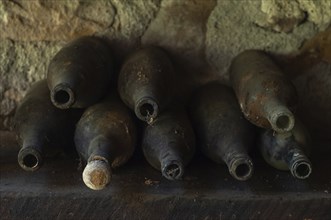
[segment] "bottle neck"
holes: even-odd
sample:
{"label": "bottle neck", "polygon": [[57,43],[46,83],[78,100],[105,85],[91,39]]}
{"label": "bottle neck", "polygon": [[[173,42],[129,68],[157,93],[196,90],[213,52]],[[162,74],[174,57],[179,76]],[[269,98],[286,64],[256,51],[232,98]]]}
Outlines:
{"label": "bottle neck", "polygon": [[176,180],[181,178],[184,172],[184,166],[182,157],[178,151],[177,152],[175,144],[170,146],[164,147],[160,147],[161,151],[159,155],[159,160],[161,165],[161,169],[162,175],[166,178],[170,180]]}
{"label": "bottle neck", "polygon": [[294,116],[287,106],[278,99],[276,98],[270,98],[265,102],[264,107],[264,115],[265,117],[269,122],[273,130],[280,133],[289,131],[293,129],[295,122]]}
{"label": "bottle neck", "polygon": [[252,176],[253,172],[253,164],[251,159],[244,147],[240,144],[236,144],[227,147],[226,150],[223,151],[221,156],[223,160],[227,166],[230,174],[236,179],[242,181],[244,181],[248,179]]}
{"label": "bottle neck", "polygon": [[285,155],[284,156],[284,160],[288,166],[293,176],[299,179],[305,179],[309,177],[311,173],[312,169],[312,166],[310,161],[301,148],[302,147],[299,147],[297,143],[293,141],[291,141],[289,149]]}
{"label": "bottle neck", "polygon": [[43,132],[36,134],[36,132],[30,132],[26,134],[25,134],[23,138],[22,149],[27,148],[33,148],[33,149],[38,151],[41,153],[43,153],[46,143],[45,138],[45,134],[43,134]]}
{"label": "bottle neck", "polygon": [[31,135],[26,135],[23,139],[23,144],[18,154],[18,162],[19,164],[24,170],[29,171],[34,171],[40,168],[43,163],[43,158],[44,148],[46,144],[43,135],[35,135],[29,134]]}
{"label": "bottle neck", "polygon": [[93,160],[102,160],[107,161],[110,165],[113,160],[112,155],[113,147],[114,145],[110,139],[103,136],[104,135],[100,135],[96,137],[90,142],[88,150],[88,154],[87,158],[88,162],[92,161]]}

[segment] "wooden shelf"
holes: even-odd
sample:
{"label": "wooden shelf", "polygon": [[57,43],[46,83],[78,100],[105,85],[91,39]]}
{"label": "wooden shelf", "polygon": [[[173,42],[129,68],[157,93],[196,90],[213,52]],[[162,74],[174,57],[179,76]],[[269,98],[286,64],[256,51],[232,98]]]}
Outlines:
{"label": "wooden shelf", "polygon": [[81,170],[77,170],[78,162],[62,157],[45,160],[44,166],[39,170],[32,173],[23,171],[16,162],[17,153],[18,149],[12,133],[6,132],[0,132],[0,207],[1,219],[164,219],[325,219],[331,219],[331,155],[330,151],[319,151],[312,154],[313,172],[309,180],[295,180],[289,173],[277,171],[271,168],[258,156],[253,157],[256,170],[253,177],[249,181],[239,182],[231,178],[224,166],[214,164],[201,156],[197,156],[186,170],[186,174],[182,181],[171,182],[161,177],[160,173],[149,166],[138,151],[135,156],[126,166],[114,171],[112,182],[107,189],[100,191],[92,191],[83,184],[81,176]]}

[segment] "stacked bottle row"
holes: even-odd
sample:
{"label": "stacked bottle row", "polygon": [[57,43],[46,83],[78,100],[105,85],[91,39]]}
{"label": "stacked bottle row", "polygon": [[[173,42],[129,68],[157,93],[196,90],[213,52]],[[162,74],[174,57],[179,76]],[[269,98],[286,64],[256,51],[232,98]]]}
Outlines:
{"label": "stacked bottle row", "polygon": [[98,37],[82,37],[68,44],[59,51],[49,64],[47,78],[33,85],[17,109],[15,120],[15,127],[20,141],[21,149],[18,154],[18,162],[23,169],[33,171],[41,167],[44,157],[53,155],[60,151],[72,152],[74,146],[85,167],[82,175],[84,183],[90,188],[96,190],[103,189],[110,181],[113,168],[123,165],[131,158],[138,143],[138,118],[144,124],[141,146],[146,160],[166,178],[170,180],[180,179],[195,153],[196,144],[207,157],[218,163],[225,163],[234,179],[247,180],[252,176],[254,168],[253,162],[248,153],[258,143],[263,156],[268,163],[277,169],[288,170],[297,178],[307,178],[311,172],[311,164],[306,155],[305,147],[309,145],[309,137],[293,113],[296,97],[295,89],[269,57],[262,52],[253,50],[244,52],[233,61],[230,72],[231,80],[234,89],[216,82],[206,84],[193,93],[190,103],[186,106],[178,100],[173,87],[176,78],[175,70],[171,61],[166,52],[157,47],[144,48],[132,54],[123,64],[119,73],[117,84],[113,81],[117,78],[114,68],[113,55],[106,40]]}

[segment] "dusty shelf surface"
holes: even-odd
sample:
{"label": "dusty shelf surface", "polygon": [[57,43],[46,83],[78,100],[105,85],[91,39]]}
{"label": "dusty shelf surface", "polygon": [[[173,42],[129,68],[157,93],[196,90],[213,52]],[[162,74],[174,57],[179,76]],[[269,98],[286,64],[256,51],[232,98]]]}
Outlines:
{"label": "dusty shelf surface", "polygon": [[[313,173],[308,180],[296,180],[288,173],[275,170],[266,165],[258,155],[254,157],[256,171],[251,179],[245,182],[239,182],[232,179],[223,165],[217,165],[198,155],[187,168],[183,180],[174,182],[169,181],[161,177],[160,173],[149,166],[138,151],[135,156],[127,165],[114,171],[112,181],[107,189],[100,191],[92,191],[84,185],[81,176],[82,170],[78,168],[78,161],[62,156],[45,159],[44,167],[33,173],[23,171],[16,162],[18,148],[12,133],[8,132],[0,132],[0,207],[1,219],[308,219],[331,219],[331,150],[318,150],[312,155]],[[330,148],[330,145],[319,146],[319,149]]]}

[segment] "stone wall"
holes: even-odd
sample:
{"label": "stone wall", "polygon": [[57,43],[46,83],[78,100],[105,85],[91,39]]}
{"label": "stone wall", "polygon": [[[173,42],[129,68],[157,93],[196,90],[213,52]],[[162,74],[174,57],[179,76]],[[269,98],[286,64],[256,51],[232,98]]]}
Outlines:
{"label": "stone wall", "polygon": [[[152,44],[161,46],[169,52],[177,68],[178,78],[186,82],[182,86],[184,93],[197,85],[213,79],[218,79],[227,82],[228,76],[227,71],[232,58],[241,51],[251,48],[262,49],[272,53],[284,65],[285,69],[294,70],[288,72],[295,74],[302,65],[298,58],[309,61],[304,70],[309,69],[323,59],[327,66],[331,61],[331,30],[327,29],[331,22],[331,0],[315,0],[248,0],[244,1],[226,0],[58,0],[1,0],[0,5],[0,129],[9,129],[17,105],[33,82],[45,77],[48,63],[54,54],[67,42],[79,36],[86,35],[98,35],[108,37],[113,43],[113,49],[119,63],[131,51],[143,45]],[[312,38],[321,31],[319,37]],[[326,72],[328,81],[331,75]],[[295,62],[300,65],[292,66]],[[307,40],[316,38],[320,40]]]}

